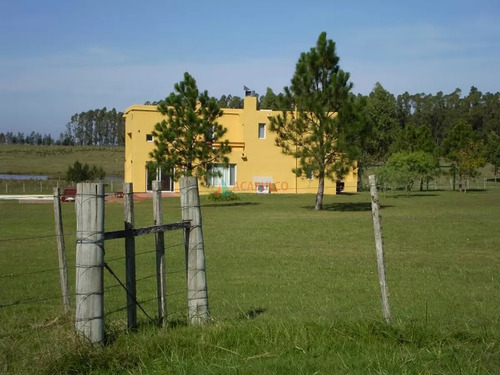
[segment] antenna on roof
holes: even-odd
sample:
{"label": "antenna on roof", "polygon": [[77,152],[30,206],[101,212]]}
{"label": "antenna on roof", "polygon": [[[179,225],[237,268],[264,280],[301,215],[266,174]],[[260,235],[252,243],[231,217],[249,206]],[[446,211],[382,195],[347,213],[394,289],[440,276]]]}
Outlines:
{"label": "antenna on roof", "polygon": [[246,86],[244,85],[245,96],[247,97],[248,96],[255,96],[255,92]]}

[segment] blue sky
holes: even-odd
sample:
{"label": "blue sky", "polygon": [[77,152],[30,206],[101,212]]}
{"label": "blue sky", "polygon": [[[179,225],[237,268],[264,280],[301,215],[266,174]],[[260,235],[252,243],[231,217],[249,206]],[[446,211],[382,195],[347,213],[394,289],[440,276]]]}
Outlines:
{"label": "blue sky", "polygon": [[450,92],[459,87],[465,95],[473,85],[483,92],[500,92],[500,2],[496,0],[372,1],[296,0],[278,1],[218,1],[178,0],[156,1],[101,0],[61,1],[16,0],[3,2],[0,17],[0,131],[53,133],[57,137],[74,113],[105,107],[123,111],[130,105],[165,98],[187,70],[195,77],[200,88],[217,97],[226,94],[243,96],[243,84],[263,95],[267,86],[279,93],[290,81],[299,55],[313,46],[322,30],[336,42],[341,68],[350,73],[355,92],[368,94],[378,81],[393,94]]}

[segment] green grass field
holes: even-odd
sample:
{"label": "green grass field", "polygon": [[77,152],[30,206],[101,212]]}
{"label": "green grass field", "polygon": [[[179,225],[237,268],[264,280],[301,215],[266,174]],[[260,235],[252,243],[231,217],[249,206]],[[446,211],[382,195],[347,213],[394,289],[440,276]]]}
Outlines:
{"label": "green grass field", "polygon": [[124,147],[118,147],[73,146],[43,146],[21,145],[3,145],[0,145],[0,174],[19,174],[46,175],[53,179],[63,178],[68,167],[78,160],[83,164],[86,163],[90,165],[95,164],[102,167],[108,176],[123,177],[124,159]]}
{"label": "green grass field", "polygon": [[[56,245],[53,228],[52,204],[0,203],[0,305],[0,373],[187,374],[499,374],[500,368],[500,189],[488,191],[421,193],[408,198],[393,193],[381,199],[388,280],[394,322],[387,324],[382,318],[368,193],[325,197],[324,212],[312,211],[313,195],[242,195],[242,200],[235,203],[210,203],[203,197],[203,213],[209,294],[212,323],[202,327],[186,326],[186,304],[181,233],[166,234],[169,326],[164,329],[157,328],[138,310],[141,327],[134,333],[126,332],[125,293],[109,274],[105,275],[107,343],[101,347],[92,347],[78,340],[73,333],[73,311],[65,315],[60,305]],[[154,237],[145,236],[137,239],[138,298],[151,318],[156,317]],[[75,228],[74,204],[63,204],[64,220],[70,270],[70,288],[74,292]],[[106,241],[106,261],[123,281],[123,240]],[[106,231],[123,227],[123,207],[116,202],[106,204]],[[152,202],[147,200],[135,203],[137,227],[152,225]],[[165,223],[180,219],[178,198],[164,198]]]}
{"label": "green grass field", "polygon": [[21,145],[0,145],[0,174],[40,175],[49,177],[46,181],[28,180],[0,180],[0,194],[53,194],[53,187],[63,187],[69,185],[64,179],[67,170],[76,160],[83,164],[96,165],[102,167],[106,173],[105,183],[107,183],[106,191],[111,192],[122,189],[124,161],[124,147],[67,146],[43,146]]}

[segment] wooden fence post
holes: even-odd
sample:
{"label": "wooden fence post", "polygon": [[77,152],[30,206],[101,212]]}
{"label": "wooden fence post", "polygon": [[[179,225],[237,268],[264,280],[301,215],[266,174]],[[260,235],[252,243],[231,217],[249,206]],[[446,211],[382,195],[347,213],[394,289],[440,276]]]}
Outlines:
{"label": "wooden fence post", "polygon": [[201,211],[197,177],[183,177],[179,180],[180,184],[180,192],[182,216],[182,220],[191,220],[191,228],[189,232],[186,257],[188,300],[188,318],[190,323],[203,323],[208,322],[210,318],[206,277],[204,246]]}
{"label": "wooden fence post", "polygon": [[[164,232],[155,233],[156,257],[157,285],[158,311],[159,323],[163,326],[165,326],[167,321],[166,286],[166,279],[164,237]],[[153,193],[154,225],[163,225],[162,199],[161,186],[161,181],[153,181]]]}
{"label": "wooden fence post", "polygon": [[370,175],[369,179],[371,200],[372,214],[374,230],[377,260],[379,284],[381,289],[382,309],[383,316],[388,323],[391,319],[391,314],[389,300],[389,296],[386,278],[383,242],[381,223],[381,217],[379,211],[380,208],[375,175]]}
{"label": "wooden fence post", "polygon": [[101,343],[104,339],[104,302],[103,279],[104,251],[104,185],[100,183],[78,183],[75,207],[77,218],[76,277],[76,314],[75,325],[76,331],[93,343]]}
{"label": "wooden fence post", "polygon": [[56,237],[57,241],[58,255],[59,264],[60,284],[62,296],[62,300],[64,311],[67,312],[69,308],[70,302],[69,300],[67,262],[66,257],[64,236],[62,220],[61,204],[60,199],[60,189],[55,187],[53,193],[54,199],[54,214]]}
{"label": "wooden fence post", "polygon": [[[137,325],[136,287],[136,273],[135,250],[135,237],[131,235],[125,237],[125,250],[126,262],[125,266],[126,274],[127,304],[127,325],[129,329],[135,329]],[[134,229],[134,208],[133,187],[132,183],[123,183],[124,203],[125,230],[128,231]]]}

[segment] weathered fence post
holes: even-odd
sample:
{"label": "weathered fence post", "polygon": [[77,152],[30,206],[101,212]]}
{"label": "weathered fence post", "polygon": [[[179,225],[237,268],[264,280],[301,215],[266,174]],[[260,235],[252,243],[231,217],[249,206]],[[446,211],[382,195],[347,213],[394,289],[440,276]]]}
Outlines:
{"label": "weathered fence post", "polygon": [[[127,325],[129,329],[133,329],[137,327],[137,317],[136,294],[136,273],[135,250],[135,237],[131,235],[127,235],[125,238],[125,250],[126,262],[125,266],[126,274],[127,304]],[[134,208],[133,187],[132,183],[123,183],[124,201],[124,210],[125,230],[128,231],[134,229]]]}
{"label": "weathered fence post", "polygon": [[[165,326],[167,319],[166,291],[165,266],[164,232],[155,233],[156,257],[157,285],[158,311],[159,323],[163,326]],[[153,181],[153,201],[154,221],[154,225],[163,225],[162,199],[161,186],[161,181]]]}
{"label": "weathered fence post", "polygon": [[377,256],[378,274],[379,282],[381,290],[382,308],[383,316],[388,323],[391,319],[391,316],[389,300],[389,296],[386,278],[383,242],[381,223],[381,217],[379,211],[380,208],[375,175],[370,175],[369,178],[371,200],[372,214],[375,238],[376,252]]}
{"label": "weathered fence post", "polygon": [[210,320],[207,285],[206,281],[205,260],[203,236],[201,211],[198,187],[198,181],[196,177],[184,177],[179,180],[180,184],[180,192],[182,216],[182,220],[191,220],[191,227],[188,238],[189,242],[186,246],[187,252],[186,257],[188,300],[188,318],[190,323],[204,323]]}
{"label": "weathered fence post", "polygon": [[55,229],[57,242],[58,256],[59,265],[60,283],[61,290],[62,296],[62,301],[65,313],[69,308],[70,303],[69,299],[68,286],[68,281],[67,264],[65,248],[65,244],[62,220],[61,204],[60,199],[60,188],[54,188],[53,196],[54,202],[54,211]]}
{"label": "weathered fence post", "polygon": [[104,249],[104,185],[100,183],[78,183],[75,207],[77,218],[76,276],[76,312],[75,327],[78,333],[93,343],[101,343],[104,339],[104,304],[103,281]]}

